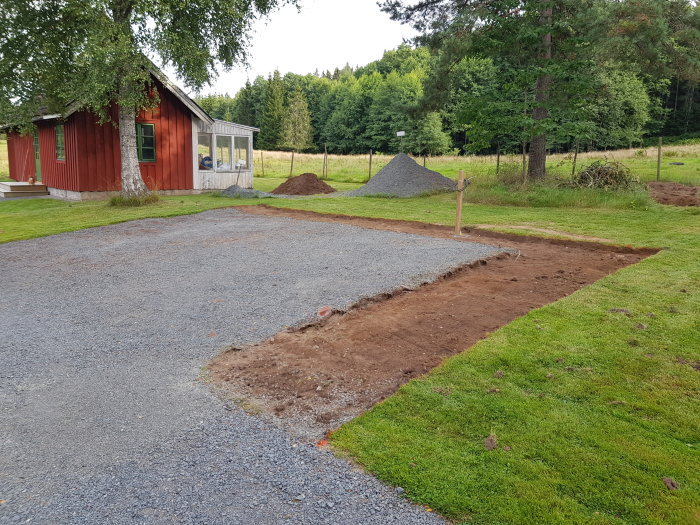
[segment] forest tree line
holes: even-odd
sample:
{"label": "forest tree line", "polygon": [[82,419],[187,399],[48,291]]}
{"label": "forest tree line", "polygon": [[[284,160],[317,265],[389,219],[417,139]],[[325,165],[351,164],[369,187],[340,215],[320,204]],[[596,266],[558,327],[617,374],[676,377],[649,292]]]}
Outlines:
{"label": "forest tree line", "polygon": [[[450,153],[515,152],[525,147],[532,130],[527,121],[532,91],[519,81],[520,72],[509,61],[507,66],[496,57],[469,54],[445,67],[443,57],[424,46],[413,47],[405,44],[384,53],[381,59],[361,67],[349,67],[305,75],[272,73],[266,78],[259,76],[233,96],[226,94],[201,97],[197,100],[212,116],[260,128],[255,148],[319,151],[341,154],[365,153],[371,150],[394,154],[401,149],[418,155],[437,155]],[[568,151],[576,147],[584,149],[613,149],[639,146],[646,136],[700,136],[700,77],[696,74],[699,12],[696,8],[686,9],[682,36],[673,35],[675,46],[679,38],[686,38],[695,46],[694,65],[676,64],[678,75],[669,67],[656,67],[653,62],[635,61],[635,67],[618,56],[567,64],[566,89],[581,89],[581,97],[574,91],[566,94],[564,103],[556,107],[557,89],[554,85],[546,139],[548,151]],[[407,132],[403,142],[396,135],[397,130]],[[658,43],[656,50],[663,50],[664,43]]]}

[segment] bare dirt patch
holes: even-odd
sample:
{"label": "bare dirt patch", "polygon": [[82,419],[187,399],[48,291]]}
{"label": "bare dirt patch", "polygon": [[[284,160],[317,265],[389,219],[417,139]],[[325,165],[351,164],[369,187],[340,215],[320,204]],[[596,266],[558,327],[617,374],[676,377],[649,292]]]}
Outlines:
{"label": "bare dirt patch", "polygon": [[698,197],[698,187],[694,186],[671,182],[649,182],[648,187],[652,198],[662,204],[680,206],[700,206],[700,197]]}
{"label": "bare dirt patch", "polygon": [[306,173],[293,177],[291,177],[271,192],[277,195],[303,195],[326,194],[335,192],[335,189],[320,179],[314,173]]}
{"label": "bare dirt patch", "polygon": [[[516,255],[503,255],[465,267],[435,282],[411,291],[402,291],[364,301],[346,313],[335,314],[315,324],[286,331],[256,345],[227,350],[210,362],[209,371],[214,382],[232,397],[244,399],[268,413],[273,414],[287,427],[301,438],[316,440],[326,432],[355,417],[394,392],[404,383],[431,370],[446,358],[461,352],[500,327],[531,310],[561,298],[623,267],[637,262],[656,251],[649,249],[636,249],[567,240],[524,237],[472,229],[462,240],[505,246],[519,251]],[[308,220],[337,221],[366,227],[451,238],[450,228],[422,223],[323,215],[313,213],[256,206],[242,209],[251,213],[291,216]]]}

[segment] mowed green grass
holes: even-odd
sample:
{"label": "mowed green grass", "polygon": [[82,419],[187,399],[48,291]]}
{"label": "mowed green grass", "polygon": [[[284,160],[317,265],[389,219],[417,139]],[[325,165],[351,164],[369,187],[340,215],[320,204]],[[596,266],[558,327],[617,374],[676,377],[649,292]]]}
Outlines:
{"label": "mowed green grass", "polygon": [[[700,360],[700,210],[656,206],[647,210],[530,209],[519,207],[467,205],[464,212],[466,224],[496,224],[506,232],[511,225],[541,227],[606,238],[618,244],[665,248],[659,253],[552,304],[536,310],[506,326],[421,379],[411,381],[396,394],[361,417],[343,426],[331,439],[336,450],[353,458],[382,480],[404,488],[407,496],[461,523],[498,524],[529,524],[698,523],[700,508],[700,375]],[[313,201],[284,202],[283,206],[320,211],[451,224],[454,202],[447,195],[422,199]],[[483,442],[492,432],[498,437],[499,449],[487,452]],[[671,492],[664,483],[665,476],[675,479],[680,489]]]}
{"label": "mowed green grass", "polygon": [[[537,524],[698,523],[700,507],[700,372],[693,367],[700,362],[700,210],[651,205],[636,209],[598,208],[556,208],[467,204],[464,211],[464,224],[490,224],[507,232],[513,226],[544,228],[605,238],[616,244],[664,248],[657,254],[509,324],[424,377],[407,383],[399,392],[335,433],[331,442],[338,453],[352,458],[386,482],[405,488],[405,496],[461,523],[498,524]],[[275,206],[343,214],[451,224],[454,216],[454,195],[442,195],[411,199],[339,198],[240,200],[203,195],[162,199],[157,205],[141,208],[109,208],[104,202],[71,204],[52,200],[11,201],[0,203],[0,242],[145,217],[166,217],[229,205],[263,203]],[[487,452],[483,441],[493,432],[500,448]],[[670,491],[663,482],[664,477],[674,478],[680,488]]]}

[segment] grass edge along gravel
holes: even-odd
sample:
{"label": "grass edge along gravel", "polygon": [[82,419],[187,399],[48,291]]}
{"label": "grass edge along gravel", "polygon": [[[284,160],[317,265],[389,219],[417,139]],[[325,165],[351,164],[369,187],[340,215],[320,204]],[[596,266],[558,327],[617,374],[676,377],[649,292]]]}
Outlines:
{"label": "grass edge along gravel", "polygon": [[[534,311],[508,325],[422,379],[412,381],[391,398],[337,431],[332,442],[338,452],[351,456],[384,481],[402,486],[410,498],[464,523],[695,523],[700,509],[700,468],[697,409],[700,377],[692,365],[700,360],[697,314],[700,310],[700,217],[698,210],[659,206],[641,210],[529,208],[467,204],[464,224],[492,224],[507,231],[509,225],[538,227],[606,238],[623,245],[666,247],[662,252],[557,302]],[[24,229],[25,238],[62,227],[79,217],[82,226],[104,224],[148,216],[169,216],[236,204],[260,203],[206,196],[166,199],[154,207],[120,210],[119,221],[94,215],[107,207],[104,203],[67,204],[55,201],[7,202],[0,205],[0,231],[21,219],[36,225]],[[454,216],[454,196],[441,195],[410,199],[350,199],[264,200],[269,205],[341,214],[450,224]],[[483,442],[493,432],[500,447],[487,452]],[[679,485],[677,490],[667,489],[663,477],[673,478]],[[5,213],[9,206],[17,208],[13,218]]]}

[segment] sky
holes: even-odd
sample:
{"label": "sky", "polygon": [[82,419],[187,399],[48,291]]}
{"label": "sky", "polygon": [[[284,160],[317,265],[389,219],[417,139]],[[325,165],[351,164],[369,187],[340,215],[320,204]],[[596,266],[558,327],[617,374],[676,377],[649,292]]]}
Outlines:
{"label": "sky", "polygon": [[233,95],[244,85],[247,79],[254,80],[257,75],[266,76],[277,68],[282,75],[289,72],[304,74],[343,67],[347,62],[352,66],[361,66],[380,58],[385,50],[394,49],[406,38],[410,38],[416,34],[412,29],[391,20],[377,5],[376,0],[300,0],[301,11],[291,6],[287,6],[254,23],[249,54],[249,69],[234,69],[227,73],[221,72],[211,87],[204,88],[200,94],[225,93]]}

